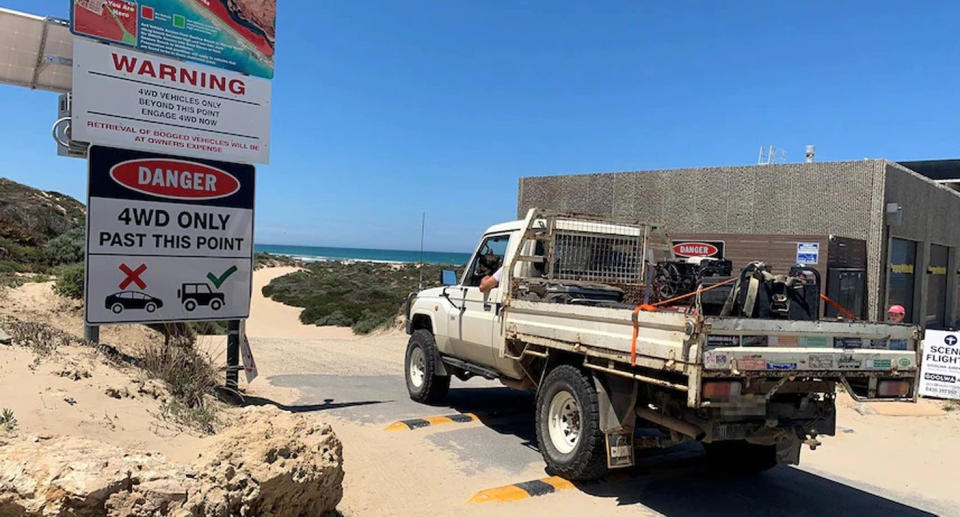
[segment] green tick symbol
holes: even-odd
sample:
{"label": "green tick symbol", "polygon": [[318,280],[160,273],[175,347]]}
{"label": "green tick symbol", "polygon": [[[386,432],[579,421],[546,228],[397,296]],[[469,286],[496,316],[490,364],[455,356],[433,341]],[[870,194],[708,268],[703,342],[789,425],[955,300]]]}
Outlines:
{"label": "green tick symbol", "polygon": [[218,277],[209,271],[206,276],[214,285],[218,290],[220,287],[227,278],[237,271],[237,266],[230,266],[223,274]]}

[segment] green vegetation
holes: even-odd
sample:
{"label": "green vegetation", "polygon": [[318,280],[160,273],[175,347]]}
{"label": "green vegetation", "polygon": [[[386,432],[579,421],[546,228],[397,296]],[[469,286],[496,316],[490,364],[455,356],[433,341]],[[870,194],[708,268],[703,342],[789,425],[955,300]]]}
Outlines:
{"label": "green vegetation", "polygon": [[75,228],[52,239],[45,244],[43,248],[43,254],[45,261],[49,264],[54,266],[78,263],[84,261],[85,247],[85,232],[83,228]]}
{"label": "green vegetation", "polygon": [[61,267],[56,270],[56,279],[53,289],[58,295],[75,299],[82,299],[84,294],[84,263],[77,263]]}
{"label": "green vegetation", "polygon": [[18,423],[16,419],[12,410],[8,408],[4,408],[0,414],[0,427],[7,433],[11,433],[16,430]]}
{"label": "green vegetation", "polygon": [[266,267],[291,266],[300,266],[304,263],[301,260],[291,257],[283,255],[276,255],[265,252],[256,252],[254,255],[254,271]]}
{"label": "green vegetation", "polygon": [[38,190],[0,177],[0,287],[15,287],[29,281],[36,281],[46,279],[33,274],[46,274],[51,267],[83,260],[85,207],[77,200],[56,192]]}
{"label": "green vegetation", "polygon": [[[281,303],[304,308],[300,316],[301,323],[319,325],[351,326],[356,333],[363,334],[388,325],[397,317],[408,294],[418,290],[419,267],[415,264],[398,265],[366,262],[348,263],[330,261],[309,263],[301,270],[275,279],[263,289],[263,294]],[[440,270],[454,266],[424,265],[423,276],[423,288],[439,286]]]}

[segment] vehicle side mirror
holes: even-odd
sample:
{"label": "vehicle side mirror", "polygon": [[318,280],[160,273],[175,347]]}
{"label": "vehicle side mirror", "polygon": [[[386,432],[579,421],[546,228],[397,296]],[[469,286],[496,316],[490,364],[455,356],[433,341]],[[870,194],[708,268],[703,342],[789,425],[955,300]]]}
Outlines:
{"label": "vehicle side mirror", "polygon": [[441,270],[441,284],[445,286],[452,286],[457,284],[457,276],[455,271],[447,269]]}

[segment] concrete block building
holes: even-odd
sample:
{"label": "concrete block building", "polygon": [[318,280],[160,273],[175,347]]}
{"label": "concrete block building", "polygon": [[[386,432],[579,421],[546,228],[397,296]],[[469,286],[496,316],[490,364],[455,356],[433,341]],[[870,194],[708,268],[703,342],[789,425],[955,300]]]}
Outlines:
{"label": "concrete block building", "polygon": [[[841,162],[824,162],[527,177],[519,180],[518,215],[522,216],[530,206],[664,224],[674,240],[720,242],[724,254],[738,268],[751,260],[763,260],[782,273],[800,258],[822,272],[824,291],[860,317],[876,320],[884,318],[887,306],[898,303],[907,309],[907,320],[933,328],[954,328],[958,320],[958,268],[960,264],[960,193],[950,187],[960,184],[960,161],[912,162],[897,163],[882,159]],[[830,317],[836,313],[825,307],[823,316]]]}

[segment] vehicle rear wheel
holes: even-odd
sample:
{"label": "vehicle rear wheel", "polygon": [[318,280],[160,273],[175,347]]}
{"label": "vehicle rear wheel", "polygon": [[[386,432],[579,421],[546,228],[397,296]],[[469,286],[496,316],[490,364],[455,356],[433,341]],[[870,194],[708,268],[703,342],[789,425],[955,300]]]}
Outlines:
{"label": "vehicle rear wheel", "polygon": [[193,311],[196,307],[196,302],[193,300],[187,300],[184,304],[184,308],[188,311]]}
{"label": "vehicle rear wheel", "polygon": [[744,440],[730,440],[707,443],[703,443],[709,464],[714,468],[725,471],[743,474],[752,474],[771,469],[778,464],[775,445],[760,445],[748,443]]}
{"label": "vehicle rear wheel", "polygon": [[599,427],[599,409],[596,391],[589,376],[571,365],[561,365],[549,372],[538,392],[536,406],[536,428],[539,449],[549,469],[554,473],[568,479],[579,480],[592,480],[603,476],[607,471],[605,438]]}
{"label": "vehicle rear wheel", "polygon": [[210,305],[211,309],[216,311],[220,309],[222,305],[222,304],[221,300],[215,299],[211,301]]}
{"label": "vehicle rear wheel", "polygon": [[111,306],[112,313],[118,314],[122,312],[123,310],[123,305],[119,303],[116,303]]}
{"label": "vehicle rear wheel", "polygon": [[405,357],[404,369],[407,388],[412,400],[423,403],[434,404],[441,402],[446,396],[450,386],[450,375],[437,375],[437,368],[438,354],[434,337],[428,330],[418,329],[413,332],[409,340]]}
{"label": "vehicle rear wheel", "polygon": [[151,302],[150,302],[146,304],[145,309],[148,313],[152,313],[155,311],[157,307],[155,303]]}

